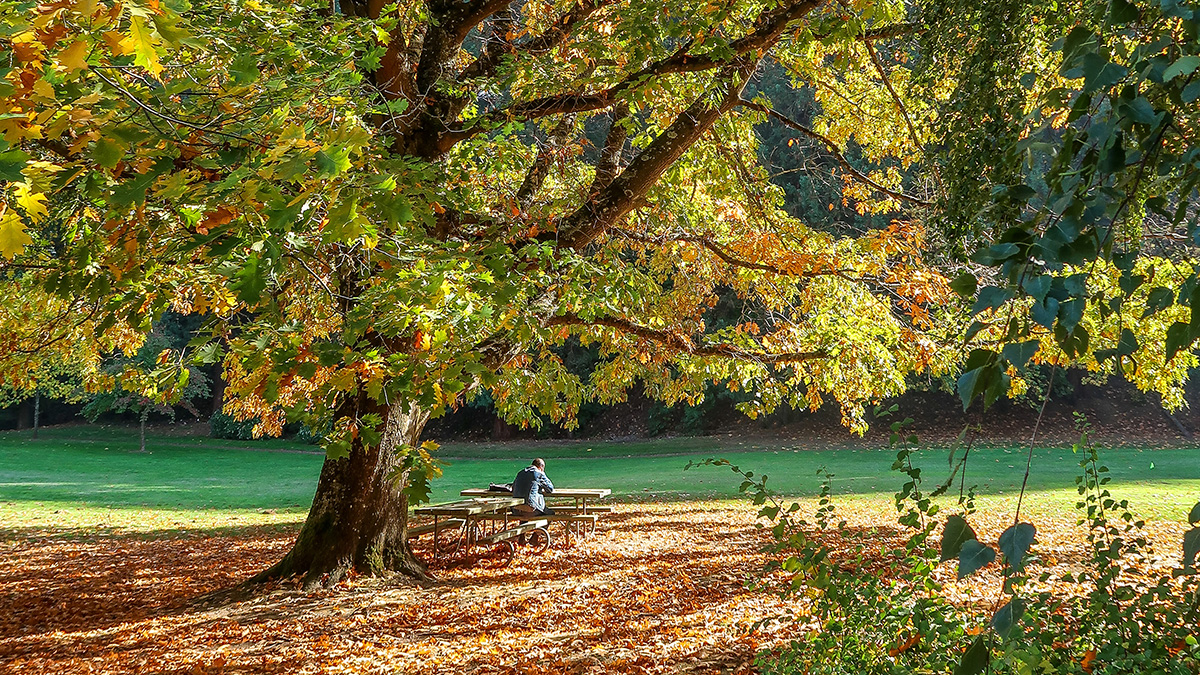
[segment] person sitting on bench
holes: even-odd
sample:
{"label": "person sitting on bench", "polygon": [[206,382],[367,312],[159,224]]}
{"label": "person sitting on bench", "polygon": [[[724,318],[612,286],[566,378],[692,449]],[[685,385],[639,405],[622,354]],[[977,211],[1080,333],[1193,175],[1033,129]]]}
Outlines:
{"label": "person sitting on bench", "polygon": [[553,494],[554,486],[545,473],[545,461],[539,458],[532,461],[531,465],[519,471],[512,484],[512,494],[514,498],[524,499],[525,503],[512,507],[512,512],[516,515],[523,517],[543,516],[554,515],[553,511],[546,507],[543,494]]}

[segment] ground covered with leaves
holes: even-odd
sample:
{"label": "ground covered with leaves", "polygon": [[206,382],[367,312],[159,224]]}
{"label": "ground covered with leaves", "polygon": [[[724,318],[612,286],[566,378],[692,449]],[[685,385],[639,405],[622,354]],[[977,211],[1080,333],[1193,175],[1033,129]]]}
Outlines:
{"label": "ground covered with leaves", "polygon": [[[577,673],[750,672],[755,652],[781,644],[795,633],[794,623],[750,632],[757,619],[784,611],[789,601],[745,585],[766,559],[759,549],[768,540],[747,504],[723,503],[621,504],[590,538],[571,549],[519,555],[506,569],[488,563],[434,566],[440,582],[425,587],[403,579],[357,579],[317,593],[304,593],[285,583],[249,598],[201,597],[236,584],[286,553],[298,525],[283,523],[140,532],[103,522],[87,527],[0,528],[0,671],[15,673],[488,673],[573,672]],[[1039,518],[1040,565],[1062,571],[1083,558],[1084,534],[1070,518]],[[900,542],[889,505],[877,500],[849,502],[839,515],[884,551]],[[993,572],[955,583],[952,563],[945,563],[947,590],[957,601],[987,607],[999,597],[1000,582]],[[1184,529],[1182,523],[1152,523],[1150,529],[1169,563]],[[993,540],[1007,524],[1002,513],[978,520],[980,536]]]}

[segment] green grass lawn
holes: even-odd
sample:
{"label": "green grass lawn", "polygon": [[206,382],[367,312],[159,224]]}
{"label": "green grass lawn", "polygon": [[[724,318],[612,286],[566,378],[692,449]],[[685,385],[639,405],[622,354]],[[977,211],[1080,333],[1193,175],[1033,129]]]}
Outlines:
{"label": "green grass lawn", "polygon": [[[136,428],[73,426],[43,430],[41,440],[30,441],[28,432],[0,432],[0,527],[35,525],[97,526],[147,530],[283,522],[301,519],[311,499],[323,457],[314,447],[280,440],[245,442],[150,434],[147,454],[138,453]],[[562,442],[450,445],[439,451],[446,463],[444,476],[435,483],[434,501],[455,499],[460,489],[507,481],[534,456],[546,457],[549,476],[561,487],[609,487],[620,500],[722,499],[736,497],[739,480],[728,469],[707,467],[682,470],[689,460],[722,455],[745,469],[770,475],[768,485],[789,496],[811,496],[819,489],[818,467],[834,472],[834,492],[857,499],[888,500],[902,480],[889,469],[895,454],[887,449],[806,450],[799,447],[719,437],[666,439],[631,443]],[[1113,492],[1149,517],[1180,520],[1200,496],[1200,450],[1115,448],[1102,451],[1103,460],[1111,469]],[[1077,499],[1073,481],[1080,460],[1067,447],[1035,451],[1028,504],[1032,514],[1068,511]],[[1027,454],[1021,448],[977,448],[968,466],[967,485],[978,484],[985,505],[1009,506],[1020,486]],[[931,484],[944,478],[948,469],[947,449],[921,451],[917,461]]]}

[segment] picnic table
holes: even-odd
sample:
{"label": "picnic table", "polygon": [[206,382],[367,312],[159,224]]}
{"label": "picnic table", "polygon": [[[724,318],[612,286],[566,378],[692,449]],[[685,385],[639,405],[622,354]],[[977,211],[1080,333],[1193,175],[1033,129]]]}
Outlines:
{"label": "picnic table", "polygon": [[[553,515],[536,516],[551,522],[564,522],[565,526],[558,540],[565,549],[571,547],[575,540],[582,538],[595,530],[597,520],[600,514],[611,512],[613,507],[588,506],[588,501],[604,498],[611,494],[611,490],[606,488],[555,488],[553,492],[542,495],[547,501],[567,499],[574,499],[574,506],[552,505]],[[495,491],[485,488],[471,488],[460,491],[460,496],[482,498],[480,497],[508,494],[502,491]]]}
{"label": "picnic table", "polygon": [[[542,495],[547,499],[574,498],[576,508],[583,514],[588,514],[588,499],[601,499],[610,495],[612,490],[604,488],[595,488],[591,489],[581,488],[557,488],[551,493]],[[460,495],[466,497],[492,497],[507,494],[501,491],[492,491],[486,488],[471,488],[460,491]],[[605,508],[597,509],[593,507],[593,512],[600,510],[609,512],[612,508]]]}
{"label": "picnic table", "polygon": [[[505,564],[511,561],[516,549],[514,540],[528,534],[541,541],[533,545],[542,551],[550,545],[550,537],[547,519],[521,519],[509,512],[510,507],[523,503],[524,500],[510,497],[499,497],[491,496],[414,508],[413,514],[433,517],[433,523],[408,529],[409,539],[431,532],[433,536],[433,556],[448,555],[478,546],[500,545],[506,555]],[[452,536],[447,540],[439,540],[439,535],[447,531]]]}

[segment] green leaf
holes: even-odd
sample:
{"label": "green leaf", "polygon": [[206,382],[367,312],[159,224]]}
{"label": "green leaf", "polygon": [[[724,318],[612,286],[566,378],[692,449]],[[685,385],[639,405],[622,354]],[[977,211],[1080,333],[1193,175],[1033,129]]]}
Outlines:
{"label": "green leaf", "polygon": [[976,291],[978,282],[976,276],[969,272],[965,272],[953,280],[950,284],[950,288],[963,297],[970,297],[974,295]]}
{"label": "green leaf", "polygon": [[992,548],[981,543],[976,538],[963,542],[959,555],[959,564],[957,574],[958,579],[963,579],[994,561],[997,553]]}
{"label": "green leaf", "polygon": [[1181,57],[1177,60],[1162,73],[1163,81],[1166,82],[1180,76],[1187,76],[1195,72],[1200,65],[1200,56],[1196,55],[1187,55]]}
{"label": "green leaf", "polygon": [[260,301],[262,293],[265,289],[267,284],[266,276],[260,265],[260,258],[254,254],[247,258],[234,275],[236,281],[231,285],[231,289],[237,292],[239,299],[251,305],[256,304]]}
{"label": "green leaf", "polygon": [[953,675],[977,675],[986,669],[990,661],[990,651],[981,634],[965,652],[962,659],[953,671]]}
{"label": "green leaf", "polygon": [[1185,567],[1191,567],[1193,566],[1198,553],[1200,553],[1200,527],[1194,527],[1185,533],[1183,539],[1183,563]]}
{"label": "green leaf", "polygon": [[1136,122],[1149,125],[1154,124],[1157,120],[1158,114],[1151,103],[1143,96],[1139,96],[1124,107],[1124,111]]}
{"label": "green leaf", "polygon": [[1196,525],[1200,525],[1200,502],[1197,502],[1197,504],[1193,506],[1188,516],[1188,520],[1189,524]]}
{"label": "green leaf", "polygon": [[131,19],[129,37],[132,43],[135,57],[134,62],[148,71],[157,78],[163,69],[155,45],[157,39],[143,18],[135,15]]}
{"label": "green leaf", "polygon": [[351,164],[349,157],[349,148],[341,147],[343,148],[330,148],[328,153],[322,150],[316,153],[315,158],[319,178],[334,177],[347,170]]}
{"label": "green leaf", "polygon": [[1004,562],[1006,567],[1010,567],[1015,572],[1021,572],[1025,565],[1025,557],[1035,540],[1036,530],[1035,526],[1029,523],[1020,522],[1010,527],[1002,533],[998,541],[998,546],[1005,558]]}
{"label": "green leaf", "polygon": [[1166,355],[1166,361],[1171,361],[1178,352],[1190,346],[1193,340],[1191,334],[1190,327],[1187,323],[1179,322],[1174,322],[1167,330],[1165,343]]}
{"label": "green leaf", "polygon": [[1142,316],[1144,318],[1165,309],[1171,305],[1175,299],[1175,295],[1172,289],[1164,287],[1155,287],[1149,293],[1146,302],[1146,309]]}
{"label": "green leaf", "polygon": [[1033,356],[1037,353],[1040,343],[1036,340],[1031,340],[1026,342],[1006,344],[1003,348],[1002,355],[1009,363],[1018,368],[1024,368]]}
{"label": "green leaf", "polygon": [[951,515],[947,520],[944,527],[941,545],[941,555],[939,563],[958,558],[963,545],[967,541],[977,539],[975,532],[963,517],[958,515]]}
{"label": "green leaf", "polygon": [[29,155],[17,149],[13,149],[6,152],[0,153],[0,180],[14,182],[20,182],[25,180],[22,171],[30,157]]}
{"label": "green leaf", "polygon": [[1133,332],[1128,328],[1124,328],[1121,334],[1116,352],[1117,356],[1126,356],[1135,353],[1140,347],[1139,342]]}
{"label": "green leaf", "polygon": [[1129,23],[1135,21],[1139,18],[1139,11],[1137,6],[1125,0],[1110,0],[1109,11],[1109,18],[1113,23],[1122,24]]}
{"label": "green leaf", "polygon": [[1197,79],[1185,86],[1181,93],[1180,98],[1183,103],[1191,103],[1200,98],[1200,79]]}
{"label": "green leaf", "polygon": [[972,316],[976,315],[986,310],[1000,307],[1012,297],[1012,293],[1009,289],[993,286],[983,288],[979,292],[978,297],[972,308]]}
{"label": "green leaf", "polygon": [[117,164],[121,161],[127,146],[121,142],[112,140],[106,137],[101,137],[95,143],[92,148],[92,157],[99,165],[110,169],[115,168]]}
{"label": "green leaf", "polygon": [[1007,638],[1016,624],[1025,613],[1025,604],[1020,598],[1014,597],[995,613],[990,623],[991,627],[1003,638]]}

